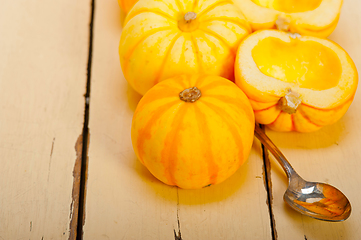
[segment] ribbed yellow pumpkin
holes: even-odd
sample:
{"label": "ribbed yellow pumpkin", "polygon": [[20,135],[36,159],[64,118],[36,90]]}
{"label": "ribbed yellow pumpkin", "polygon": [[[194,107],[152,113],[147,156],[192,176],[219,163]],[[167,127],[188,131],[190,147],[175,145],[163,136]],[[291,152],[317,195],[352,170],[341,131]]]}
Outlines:
{"label": "ribbed yellow pumpkin", "polygon": [[181,75],[176,77],[163,81],[152,88],[144,95],[138,105],[133,118],[131,135],[134,149],[137,157],[154,176],[164,183],[187,189],[197,189],[222,182],[233,174],[248,158],[253,141],[255,119],[252,108],[246,96],[233,82],[218,76],[194,75]]}
{"label": "ribbed yellow pumpkin", "polygon": [[143,95],[155,84],[165,79],[181,74],[195,74],[202,73],[216,75],[230,79],[234,79],[234,63],[236,51],[242,39],[250,33],[251,29],[240,10],[229,0],[190,0],[186,1],[170,0],[157,1],[151,0],[140,0],[129,12],[125,20],[125,25],[121,36],[119,48],[120,61],[124,77],[137,92]]}
{"label": "ribbed yellow pumpkin", "polygon": [[138,0],[118,0],[119,5],[122,10],[126,13],[128,13],[130,10]]}

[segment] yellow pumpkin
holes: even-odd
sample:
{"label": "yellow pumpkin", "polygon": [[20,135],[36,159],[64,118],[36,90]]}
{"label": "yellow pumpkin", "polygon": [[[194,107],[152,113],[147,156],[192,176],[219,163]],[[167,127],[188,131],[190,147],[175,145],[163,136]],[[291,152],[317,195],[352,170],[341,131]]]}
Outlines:
{"label": "yellow pumpkin", "polygon": [[234,173],[247,160],[253,141],[254,128],[255,122],[252,108],[246,96],[233,82],[218,76],[194,75],[180,75],[161,82],[149,90],[140,101],[133,117],[131,132],[133,146],[137,157],[154,176],[164,183],[187,189],[196,189],[222,182]]}
{"label": "yellow pumpkin", "polygon": [[118,3],[121,9],[126,13],[128,13],[130,10],[138,0],[118,0]]}
{"label": "yellow pumpkin", "polygon": [[254,31],[264,29],[268,29],[277,28],[281,30],[293,32],[303,35],[315,36],[324,38],[331,34],[335,28],[338,22],[343,1],[344,0],[234,0],[235,4],[241,8],[247,19],[250,23]]}
{"label": "yellow pumpkin", "polygon": [[237,49],[241,40],[251,32],[251,28],[240,11],[231,1],[217,0],[190,0],[186,1],[170,0],[157,1],[151,0],[141,0],[129,12],[125,20],[125,26],[122,32],[119,48],[120,62],[125,78],[136,91],[143,95],[153,86],[163,80],[181,74],[192,74],[203,73],[222,76],[228,79],[234,79],[234,62]]}
{"label": "yellow pumpkin", "polygon": [[242,42],[238,50],[235,67],[236,84],[244,91],[249,98],[255,113],[256,122],[267,125],[272,129],[278,131],[287,131],[310,132],[318,130],[323,126],[332,124],[339,120],[346,112],[354,97],[358,82],[358,76],[356,68],[351,58],[340,46],[329,40],[314,37],[291,34],[276,30],[265,30],[255,32]]}

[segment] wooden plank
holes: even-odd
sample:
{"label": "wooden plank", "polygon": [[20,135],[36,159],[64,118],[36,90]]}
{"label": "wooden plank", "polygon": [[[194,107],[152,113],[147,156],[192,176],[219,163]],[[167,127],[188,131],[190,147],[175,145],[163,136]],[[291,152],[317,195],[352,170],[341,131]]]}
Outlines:
{"label": "wooden plank", "polygon": [[124,78],[119,64],[118,47],[121,31],[120,21],[122,17],[116,1],[109,0],[96,2],[94,38],[93,65],[92,69],[90,109],[90,139],[86,210],[84,230],[84,239],[177,239],[180,230],[182,239],[271,239],[271,230],[267,202],[267,193],[263,182],[262,161],[260,145],[256,143],[249,160],[237,173],[224,183],[200,190],[183,190],[164,185],[154,178],[141,164],[136,158],[131,144],[130,129],[132,116],[140,96],[135,93],[127,83]]}
{"label": "wooden plank", "polygon": [[[84,116],[84,94],[86,89],[90,8],[90,0],[34,1],[18,0],[20,1],[1,1],[0,16],[0,181],[0,240],[21,239],[75,239],[77,215],[76,190],[79,186],[73,171],[81,159],[81,138]],[[74,228],[70,229],[71,223]]]}
{"label": "wooden plank", "polygon": [[182,239],[222,239],[226,240],[231,239],[257,239],[261,240],[272,239],[270,218],[268,210],[266,189],[264,183],[262,152],[259,142],[255,140],[251,154],[248,160],[236,173],[223,183],[212,187],[196,191],[190,191],[179,189],[179,200],[178,209],[181,226]]}
{"label": "wooden plank", "polygon": [[[359,185],[361,181],[360,168],[361,151],[359,144],[361,137],[361,128],[360,124],[361,112],[361,97],[358,89],[354,101],[347,113],[338,123],[324,128],[317,132],[308,134],[267,132],[269,136],[284,153],[299,174],[304,178],[308,180],[325,182],[335,186],[344,192],[351,202],[352,210],[350,218],[344,222],[338,223],[323,222],[300,215],[287,206],[283,201],[283,195],[287,187],[287,178],[275,160],[272,163],[273,207],[277,232],[279,240],[287,240],[291,239],[298,240],[311,239],[326,240],[331,239],[336,240],[340,239],[355,240],[360,239],[361,212],[361,194]],[[354,0],[344,1],[340,22],[335,31],[329,38],[337,43],[348,52],[359,70],[361,69],[361,20],[359,13],[361,6],[361,2]]]}

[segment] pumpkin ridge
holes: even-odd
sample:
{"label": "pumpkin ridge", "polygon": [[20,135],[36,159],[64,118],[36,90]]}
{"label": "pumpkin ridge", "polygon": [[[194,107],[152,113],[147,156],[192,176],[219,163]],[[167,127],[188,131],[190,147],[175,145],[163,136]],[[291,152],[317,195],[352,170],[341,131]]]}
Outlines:
{"label": "pumpkin ridge", "polygon": [[276,105],[273,105],[269,107],[263,109],[255,110],[253,111],[256,112],[260,112],[268,110],[274,107],[277,107],[278,104],[274,104]]}
{"label": "pumpkin ridge", "polygon": [[312,121],[311,120],[301,109],[297,109],[299,110],[297,111],[305,120],[314,125],[317,127],[321,127],[321,126],[317,124]]}
{"label": "pumpkin ridge", "polygon": [[[173,29],[169,26],[165,26],[167,27],[162,27],[154,29],[149,30],[144,36],[142,36],[136,44],[134,44],[133,48],[130,50],[125,54],[125,58],[129,58],[140,44],[149,37],[159,32],[170,30],[172,30],[171,34],[172,32],[173,34]],[[167,36],[170,35],[169,33]]]}
{"label": "pumpkin ridge", "polygon": [[[144,152],[144,148],[145,140],[148,140],[152,138],[151,134],[152,126],[155,126],[156,121],[161,117],[164,112],[165,111],[172,107],[172,106],[178,102],[178,100],[176,101],[170,102],[155,110],[150,119],[144,127],[144,128],[139,129],[139,136],[140,136],[137,140],[137,146],[139,150],[138,154],[141,161],[145,166],[146,164],[143,159]],[[143,106],[145,105],[141,105],[138,111],[136,111],[133,118],[135,118],[135,117],[139,111],[141,111]]]}
{"label": "pumpkin ridge", "polygon": [[217,81],[213,81],[209,83],[208,83],[201,87],[202,92],[204,92],[208,91],[208,90],[219,86],[223,86],[224,85],[224,81],[223,80],[219,80]]}
{"label": "pumpkin ridge", "polygon": [[180,87],[178,88],[181,88],[177,90],[180,90],[177,92],[180,92],[187,88],[189,88],[188,82],[186,82],[190,79],[186,77],[190,76],[188,75],[179,75],[173,78],[176,78],[174,79],[179,78],[179,81],[176,83],[178,83]]}
{"label": "pumpkin ridge", "polygon": [[[155,29],[153,29],[148,32],[140,39],[138,41],[134,46],[134,47],[127,52],[124,56],[125,59],[129,59],[132,55],[138,46],[143,42],[149,37],[160,32],[171,30],[171,31],[167,36],[174,32],[173,31],[171,27],[167,26],[168,27],[162,27]],[[129,60],[125,61],[124,62],[123,72],[124,76],[126,76],[127,70],[129,64]]]}
{"label": "pumpkin ridge", "polygon": [[198,69],[200,70],[197,70],[201,73],[203,72],[203,68],[201,62],[202,62],[199,55],[200,51],[196,41],[195,40],[193,35],[191,32],[190,39],[190,40],[192,44],[194,47],[194,53],[195,57],[197,60]]}
{"label": "pumpkin ridge", "polygon": [[165,143],[170,143],[167,145],[169,146],[165,145],[161,152],[161,161],[165,169],[165,173],[164,174],[167,180],[170,185],[177,185],[177,182],[175,178],[176,166],[178,160],[177,155],[178,157],[178,146],[177,142],[179,142],[179,138],[177,138],[179,128],[183,122],[184,117],[189,108],[186,104],[181,104],[176,114],[175,112],[172,124],[169,126],[172,126],[170,131],[165,138]]}
{"label": "pumpkin ridge", "polygon": [[[227,58],[233,59],[232,63],[233,62],[234,62],[236,55],[236,54],[233,50],[228,44],[229,43],[224,42],[218,37],[211,35],[211,33],[207,33],[207,32],[202,30],[199,32],[203,35],[199,37],[210,46],[212,46],[211,49],[217,49],[217,47],[224,49],[225,54],[227,54]],[[218,44],[213,41],[218,41]],[[213,39],[211,38],[215,38],[215,40]],[[233,68],[232,69],[233,71]]]}
{"label": "pumpkin ridge", "polygon": [[268,125],[273,125],[278,119],[283,112],[281,110],[273,122],[272,122]]}
{"label": "pumpkin ridge", "polygon": [[176,22],[177,20],[173,17],[165,13],[165,12],[154,9],[151,9],[143,8],[131,13],[128,17],[127,15],[127,22],[128,22],[133,18],[138,15],[144,13],[151,13],[155,14],[159,16],[161,16],[169,20]]}
{"label": "pumpkin ridge", "polygon": [[163,89],[158,89],[152,92],[147,99],[144,99],[140,108],[142,108],[153,102],[151,99],[155,96],[157,96],[162,95],[162,99],[161,97],[160,101],[166,101],[168,102],[178,100],[174,93],[175,92],[179,89],[176,88],[161,88]]}
{"label": "pumpkin ridge", "polygon": [[196,8],[199,3],[199,0],[194,0],[192,10],[194,12]]}
{"label": "pumpkin ridge", "polygon": [[195,86],[199,88],[199,90],[200,88],[203,94],[204,92],[203,85],[206,80],[207,82],[208,77],[204,77],[203,75],[199,75],[196,80],[195,82]]}
{"label": "pumpkin ridge", "polygon": [[[268,104],[272,102],[278,103],[277,102],[279,101],[280,97],[277,97],[279,99],[277,101],[273,101],[263,102],[255,100],[247,96],[249,100],[254,102],[264,104]],[[273,96],[275,97],[277,96]]]}
{"label": "pumpkin ridge", "polygon": [[[184,79],[181,75],[177,75],[179,76],[173,77],[178,80],[177,85],[173,83],[174,84],[169,84],[169,85],[165,83],[163,84],[165,85],[161,85],[165,88],[164,89],[163,91],[166,91],[173,90],[177,92],[177,94],[183,89],[187,88],[186,84],[184,84]],[[164,82],[163,80],[162,84]]]}
{"label": "pumpkin ridge", "polygon": [[[247,95],[248,99],[255,102],[260,103],[268,104],[269,103],[274,101],[270,101],[264,102],[256,100],[250,97],[245,93]],[[276,101],[273,102],[278,102],[281,97],[279,97],[279,96],[268,93],[266,94],[269,95],[271,97],[273,97],[277,99]]]}
{"label": "pumpkin ridge", "polygon": [[[234,127],[235,122],[235,126],[239,126],[239,123],[234,119],[223,109],[210,102],[202,101],[202,103],[210,109],[223,120],[229,129],[235,143],[238,147],[239,148],[238,157],[240,159],[247,160],[242,157],[244,156],[243,149],[243,143],[241,138],[239,134],[240,128]],[[242,165],[243,161],[240,161],[239,165]],[[232,121],[233,123],[230,122]]]}
{"label": "pumpkin ridge", "polygon": [[291,116],[291,131],[297,131],[297,130],[294,119],[294,114],[291,114],[290,118]]}
{"label": "pumpkin ridge", "polygon": [[[271,107],[278,104],[278,101],[276,102],[273,101],[262,103],[254,101],[253,100],[248,98],[249,102],[250,102],[253,109],[254,109],[254,113],[255,112],[259,110],[263,110],[262,109],[268,110],[267,108]],[[266,105],[264,106],[257,106],[260,105]]]}
{"label": "pumpkin ridge", "polygon": [[208,169],[208,174],[210,177],[209,182],[210,184],[214,184],[217,182],[217,178],[219,169],[219,167],[215,162],[214,156],[211,150],[213,149],[212,147],[212,143],[210,135],[211,135],[211,132],[207,122],[206,114],[202,112],[199,106],[198,106],[194,104],[193,105],[196,110],[197,115],[196,120],[200,130],[202,134],[203,139],[202,142],[204,141],[204,142],[210,150],[209,151],[205,151],[205,159],[209,160],[208,161],[207,163]]}
{"label": "pumpkin ridge", "polygon": [[238,21],[233,18],[228,17],[224,16],[219,16],[221,17],[213,17],[209,19],[202,20],[202,23],[210,22],[215,21],[229,22],[234,24],[240,27],[240,28],[244,28],[247,29],[247,30],[250,34],[252,31],[250,27],[247,23],[246,21],[242,21],[240,18],[241,21]]}
{"label": "pumpkin ridge", "polygon": [[[216,39],[224,45],[225,45],[226,49],[229,49],[230,52],[235,58],[236,54],[233,50],[231,46],[219,35],[217,34],[213,31],[208,29],[200,28],[200,29],[203,33],[212,37]],[[205,36],[205,41],[208,41],[209,39],[208,40]],[[213,45],[217,45],[216,44],[211,41]]]}
{"label": "pumpkin ridge", "polygon": [[181,0],[175,0],[175,2],[179,10],[180,13],[181,11],[182,15],[184,15],[185,10],[184,10],[180,1]]}
{"label": "pumpkin ridge", "polygon": [[[244,108],[246,105],[238,98],[234,98],[224,95],[208,95],[204,96],[207,97],[214,98],[216,100],[223,99],[221,100],[228,103],[226,104],[237,106],[235,107],[242,105],[242,112],[245,113],[246,116],[249,116],[245,110],[244,112]],[[253,120],[249,118],[250,122],[251,121]]]}
{"label": "pumpkin ridge", "polygon": [[226,1],[220,1],[216,2],[213,4],[209,6],[205,9],[197,14],[197,18],[200,19],[202,15],[204,15],[208,13],[212,10],[216,8],[217,7],[228,4],[233,4],[233,2],[229,0],[224,0]]}
{"label": "pumpkin ridge", "polygon": [[[186,45],[187,41],[184,35],[183,37],[183,41],[182,48],[181,52],[184,53],[185,53],[186,49]],[[186,61],[186,59],[185,54],[181,54],[180,57],[179,62],[185,63]]]}
{"label": "pumpkin ridge", "polygon": [[169,56],[172,50],[173,49],[176,42],[180,37],[182,34],[180,31],[171,41],[171,42],[167,48],[165,53],[164,58],[162,62],[156,77],[155,78],[154,85],[158,83],[159,82],[161,77],[164,70],[164,67]]}

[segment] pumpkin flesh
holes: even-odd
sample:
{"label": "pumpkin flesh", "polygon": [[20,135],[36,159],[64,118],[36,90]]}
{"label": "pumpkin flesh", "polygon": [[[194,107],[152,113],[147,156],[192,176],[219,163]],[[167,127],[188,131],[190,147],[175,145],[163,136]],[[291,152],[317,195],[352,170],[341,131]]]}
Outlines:
{"label": "pumpkin flesh", "polygon": [[268,76],[290,83],[295,83],[302,88],[308,88],[314,90],[323,90],[331,88],[337,85],[341,75],[341,64],[339,59],[333,51],[319,43],[314,41],[300,41],[296,40],[289,42],[284,42],[277,38],[273,38],[269,37],[261,40],[252,50],[252,56],[257,66],[262,73]]}
{"label": "pumpkin flesh", "polygon": [[[132,126],[132,140],[134,149],[138,158],[156,178],[169,185],[174,185],[188,189],[195,189],[222,182],[234,173],[247,159],[253,142],[254,120],[253,111],[247,98],[241,90],[233,83],[223,78],[215,76],[182,75],[164,81],[153,87],[141,100],[134,114]],[[179,95],[183,90],[196,87],[201,91],[201,97],[194,102],[186,102],[181,100]]]}
{"label": "pumpkin flesh", "polygon": [[281,12],[290,13],[302,12],[311,11],[317,8],[321,4],[322,0],[253,0],[251,1],[262,7],[266,7],[267,8],[276,10]]}

